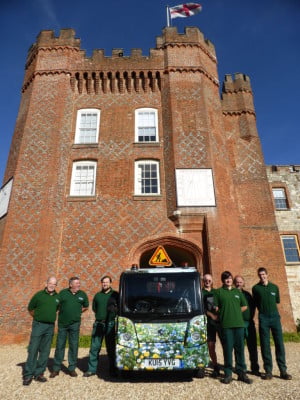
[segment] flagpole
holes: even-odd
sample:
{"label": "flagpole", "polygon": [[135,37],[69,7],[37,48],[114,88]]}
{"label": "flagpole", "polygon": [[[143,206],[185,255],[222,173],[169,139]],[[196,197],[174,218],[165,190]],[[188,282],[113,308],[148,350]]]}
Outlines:
{"label": "flagpole", "polygon": [[169,6],[166,6],[167,18],[167,27],[170,27],[170,23],[169,10]]}

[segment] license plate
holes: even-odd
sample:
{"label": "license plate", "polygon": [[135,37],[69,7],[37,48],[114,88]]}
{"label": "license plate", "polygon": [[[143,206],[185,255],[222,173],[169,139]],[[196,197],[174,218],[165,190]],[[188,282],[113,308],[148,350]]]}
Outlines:
{"label": "license plate", "polygon": [[150,359],[144,359],[144,364],[146,368],[179,368],[180,366],[180,360],[178,359],[165,359],[157,358],[154,358]]}

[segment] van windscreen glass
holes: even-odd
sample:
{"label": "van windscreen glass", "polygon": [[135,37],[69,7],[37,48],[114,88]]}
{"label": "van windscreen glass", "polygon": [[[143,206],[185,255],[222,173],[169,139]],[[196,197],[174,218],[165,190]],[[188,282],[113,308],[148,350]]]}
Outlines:
{"label": "van windscreen glass", "polygon": [[120,314],[132,318],[144,319],[175,318],[183,317],[190,318],[202,312],[199,275],[196,271],[192,273],[172,273],[158,274],[152,273],[130,274],[124,274],[121,287],[122,293],[122,300]]}

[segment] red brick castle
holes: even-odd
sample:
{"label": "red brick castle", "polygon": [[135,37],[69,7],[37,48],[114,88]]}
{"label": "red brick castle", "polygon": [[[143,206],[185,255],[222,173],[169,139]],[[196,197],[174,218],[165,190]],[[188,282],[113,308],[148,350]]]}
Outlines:
{"label": "red brick castle", "polygon": [[[47,276],[54,275],[59,278],[59,289],[67,286],[67,279],[75,274],[81,277],[83,289],[92,297],[99,288],[99,279],[105,273],[111,274],[116,287],[121,272],[133,264],[145,266],[159,245],[163,246],[175,266],[185,263],[196,266],[200,273],[210,272],[219,286],[221,271],[228,269],[234,274],[240,273],[245,277],[248,290],[257,280],[256,271],[259,266],[267,266],[273,281],[280,285],[284,330],[294,329],[282,250],[274,213],[273,203],[256,126],[256,119],[249,77],[243,74],[227,75],[223,84],[221,99],[215,48],[197,28],[186,28],[184,34],[179,34],[175,27],[167,27],[156,41],[156,47],[145,57],[139,49],[133,49],[130,56],[125,56],[122,49],[114,49],[110,57],[106,57],[103,50],[95,50],[91,58],[87,58],[73,29],[61,30],[59,38],[51,31],[42,31],[28,53],[21,103],[4,179],[11,186],[9,203],[0,220],[0,268],[2,277],[1,300],[1,342],[13,342],[27,339],[31,321],[25,310],[29,299],[35,291],[41,288]],[[90,333],[92,314],[84,317],[82,332]]]}

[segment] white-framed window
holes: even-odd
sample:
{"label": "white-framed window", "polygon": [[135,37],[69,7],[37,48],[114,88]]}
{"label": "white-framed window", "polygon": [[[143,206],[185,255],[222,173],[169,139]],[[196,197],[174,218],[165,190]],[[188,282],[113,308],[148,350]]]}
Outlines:
{"label": "white-framed window", "polygon": [[283,188],[272,188],[273,196],[274,196],[275,206],[276,210],[284,210],[288,209],[288,204],[285,189]]}
{"label": "white-framed window", "polygon": [[91,196],[95,195],[96,171],[97,163],[94,161],[75,161],[73,163],[71,183],[70,194],[72,196]]}
{"label": "white-framed window", "polygon": [[300,256],[298,239],[296,235],[281,235],[281,239],[283,247],[285,259],[287,263],[299,263],[300,261]]}
{"label": "white-framed window", "polygon": [[152,108],[141,108],[135,110],[135,142],[147,143],[148,142],[158,142],[158,123],[157,110]]}
{"label": "white-framed window", "polygon": [[85,144],[98,143],[99,130],[100,120],[100,110],[96,109],[80,109],[77,113],[76,127],[75,140],[75,144]]}
{"label": "white-framed window", "polygon": [[160,187],[159,166],[159,162],[152,160],[139,160],[135,162],[135,195],[156,195],[160,194]]}

